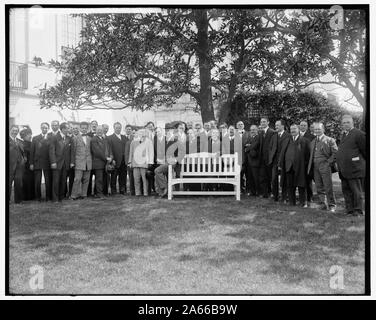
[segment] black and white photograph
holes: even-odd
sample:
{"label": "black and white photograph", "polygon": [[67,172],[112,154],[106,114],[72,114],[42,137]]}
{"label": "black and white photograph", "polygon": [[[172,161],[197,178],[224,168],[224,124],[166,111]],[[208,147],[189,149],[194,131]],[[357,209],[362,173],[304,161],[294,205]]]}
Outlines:
{"label": "black and white photograph", "polygon": [[119,295],[182,296],[315,296],[370,295],[370,112],[370,26],[370,6],[366,4],[251,4],[150,4],[130,5],[124,1],[121,6],[108,3],[78,4],[5,4],[6,117],[4,138],[6,249],[6,294],[12,296]]}

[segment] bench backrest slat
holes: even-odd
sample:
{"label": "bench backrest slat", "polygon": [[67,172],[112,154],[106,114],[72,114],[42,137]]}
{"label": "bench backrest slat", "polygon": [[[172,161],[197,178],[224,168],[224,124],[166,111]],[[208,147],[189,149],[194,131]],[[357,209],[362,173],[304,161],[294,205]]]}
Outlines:
{"label": "bench backrest slat", "polygon": [[238,154],[226,154],[219,157],[214,156],[210,154],[199,154],[188,154],[182,159],[181,164],[181,176],[199,176],[201,173],[203,176],[207,175],[211,176],[216,175],[231,175],[229,176],[235,175],[240,172],[240,167],[238,163]]}

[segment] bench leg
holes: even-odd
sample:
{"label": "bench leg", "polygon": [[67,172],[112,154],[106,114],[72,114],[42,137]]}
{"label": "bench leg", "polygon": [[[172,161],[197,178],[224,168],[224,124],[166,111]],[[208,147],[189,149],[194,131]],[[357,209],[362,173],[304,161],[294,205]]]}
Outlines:
{"label": "bench leg", "polygon": [[240,185],[240,179],[237,179],[238,181],[235,187],[236,193],[236,200],[239,201],[240,201],[241,186]]}
{"label": "bench leg", "polygon": [[172,200],[172,167],[170,164],[168,167],[168,200]]}

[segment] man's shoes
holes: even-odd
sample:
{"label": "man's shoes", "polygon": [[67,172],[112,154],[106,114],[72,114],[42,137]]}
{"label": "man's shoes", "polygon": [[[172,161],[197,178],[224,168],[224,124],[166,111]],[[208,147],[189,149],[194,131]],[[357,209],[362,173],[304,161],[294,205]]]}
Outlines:
{"label": "man's shoes", "polygon": [[167,196],[168,192],[168,190],[166,189],[160,194],[160,198],[165,198]]}

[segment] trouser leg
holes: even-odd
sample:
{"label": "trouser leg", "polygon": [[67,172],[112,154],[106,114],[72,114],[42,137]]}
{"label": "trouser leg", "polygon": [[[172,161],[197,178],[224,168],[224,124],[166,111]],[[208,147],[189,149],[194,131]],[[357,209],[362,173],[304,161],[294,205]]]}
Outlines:
{"label": "trouser leg", "polygon": [[81,170],[75,169],[75,174],[71,197],[75,199],[81,196],[83,196],[82,193],[82,184],[83,170]]}
{"label": "trouser leg", "polygon": [[130,193],[131,195],[135,195],[135,188],[134,181],[133,168],[132,168],[128,166],[127,169],[129,180]]}
{"label": "trouser leg", "polygon": [[61,171],[60,169],[59,185],[59,189],[58,200],[60,201],[64,199],[66,194],[67,178],[68,172],[68,168],[64,167],[62,167]]}
{"label": "trouser leg", "polygon": [[52,169],[52,201],[56,202],[59,198],[59,194],[60,178],[60,170],[58,169]]}
{"label": "trouser leg", "polygon": [[34,170],[34,182],[35,194],[36,200],[41,200],[41,188],[42,174],[42,170]]}
{"label": "trouser leg", "polygon": [[322,162],[319,169],[320,171],[324,187],[328,205],[330,207],[335,207],[336,204],[334,195],[333,191],[332,176],[331,168],[327,162]]}
{"label": "trouser leg", "polygon": [[143,186],[143,193],[145,196],[149,195],[149,191],[148,180],[146,176],[147,169],[145,168],[140,168],[140,172],[142,180]]}
{"label": "trouser leg", "polygon": [[167,188],[167,181],[168,165],[166,164],[162,164],[164,165],[160,165],[155,171],[155,181],[159,194],[160,194],[166,190]]}
{"label": "trouser leg", "polygon": [[87,196],[87,190],[89,182],[90,176],[91,171],[89,170],[84,170],[82,176],[82,194],[84,198],[86,194]]}
{"label": "trouser leg", "polygon": [[103,188],[104,182],[103,184],[104,169],[96,169],[94,170],[95,174],[95,185],[98,197],[99,196],[103,196]]}
{"label": "trouser leg", "polygon": [[298,187],[299,195],[299,201],[300,205],[305,205],[307,200],[306,193],[306,188],[304,187]]}
{"label": "trouser leg", "polygon": [[317,193],[319,198],[319,202],[321,205],[325,205],[325,190],[322,177],[319,168],[319,164],[316,164],[315,162],[314,166],[313,171],[314,169],[314,177]]}
{"label": "trouser leg", "polygon": [[136,196],[142,195],[141,194],[141,175],[140,168],[136,167],[137,168],[133,168],[133,172],[135,188],[135,192]]}
{"label": "trouser leg", "polygon": [[277,165],[273,165],[272,172],[272,190],[273,196],[275,201],[277,201],[279,196],[279,183],[278,179],[279,175],[278,173],[278,169]]}
{"label": "trouser leg", "polygon": [[43,169],[43,172],[45,184],[45,188],[46,200],[48,201],[52,199],[52,176],[51,169]]}
{"label": "trouser leg", "polygon": [[119,168],[119,189],[120,193],[126,193],[126,181],[127,169],[124,161],[123,161]]}

